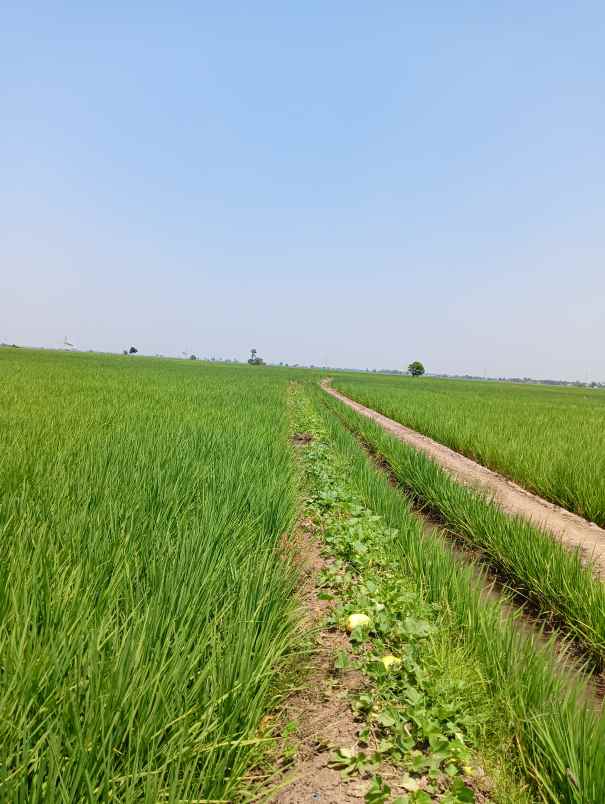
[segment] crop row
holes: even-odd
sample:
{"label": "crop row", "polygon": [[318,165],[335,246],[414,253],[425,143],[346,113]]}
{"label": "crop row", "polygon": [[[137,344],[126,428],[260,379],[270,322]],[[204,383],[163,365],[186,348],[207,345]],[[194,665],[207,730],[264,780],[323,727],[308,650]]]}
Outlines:
{"label": "crop row", "polygon": [[258,749],[258,724],[273,702],[277,674],[291,646],[296,625],[293,600],[294,570],[282,558],[279,541],[294,519],[296,494],[288,435],[285,382],[252,371],[203,368],[196,364],[22,352],[15,359],[3,357],[0,408],[0,657],[0,798],[4,801],[159,801],[230,798]]}
{"label": "crop row", "polygon": [[569,551],[557,541],[523,519],[509,516],[480,492],[460,484],[425,455],[390,435],[372,421],[361,416],[340,402],[324,394],[326,404],[387,463],[391,471],[404,488],[439,517],[447,528],[474,548],[479,548],[488,561],[515,590],[544,612],[551,614],[601,665],[605,660],[605,589],[590,566],[586,566],[578,553]]}
{"label": "crop row", "polygon": [[334,386],[350,397],[409,427],[421,432],[516,481],[531,491],[605,527],[605,393],[597,390],[433,379],[335,375]]}
{"label": "crop row", "polygon": [[502,603],[486,596],[482,580],[471,567],[462,564],[440,539],[426,536],[419,521],[414,517],[405,496],[390,484],[385,474],[372,465],[350,429],[359,432],[357,424],[351,427],[357,414],[345,414],[346,427],[334,400],[317,390],[314,398],[317,409],[347,469],[347,477],[357,488],[367,506],[381,515],[390,527],[397,529],[398,535],[393,547],[403,576],[416,582],[419,592],[445,612],[450,620],[452,638],[469,650],[469,660],[479,663],[485,682],[504,713],[504,727],[514,736],[519,760],[527,775],[533,779],[541,799],[553,802],[593,802],[605,800],[605,720],[586,703],[584,683],[562,672],[552,644],[543,645],[521,630],[502,607]]}

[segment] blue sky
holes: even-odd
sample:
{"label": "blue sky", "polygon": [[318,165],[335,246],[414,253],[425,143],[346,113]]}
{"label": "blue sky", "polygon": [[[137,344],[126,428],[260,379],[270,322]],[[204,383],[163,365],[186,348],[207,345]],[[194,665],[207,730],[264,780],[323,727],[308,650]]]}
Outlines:
{"label": "blue sky", "polygon": [[117,350],[134,343],[142,352],[243,357],[253,345],[266,359],[375,368],[400,367],[419,358],[433,371],[605,379],[605,96],[605,5],[601,3],[337,3],[19,3],[3,7],[0,41],[0,90],[2,97],[0,215],[0,340],[58,347],[66,334],[80,347]]}

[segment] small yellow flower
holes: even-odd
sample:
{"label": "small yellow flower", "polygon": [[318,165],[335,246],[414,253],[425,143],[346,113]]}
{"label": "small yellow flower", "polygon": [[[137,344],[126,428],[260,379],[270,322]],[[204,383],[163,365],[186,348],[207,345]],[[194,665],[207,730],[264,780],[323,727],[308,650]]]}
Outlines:
{"label": "small yellow flower", "polygon": [[380,660],[384,666],[387,670],[398,667],[401,663],[401,659],[393,655],[386,655]]}

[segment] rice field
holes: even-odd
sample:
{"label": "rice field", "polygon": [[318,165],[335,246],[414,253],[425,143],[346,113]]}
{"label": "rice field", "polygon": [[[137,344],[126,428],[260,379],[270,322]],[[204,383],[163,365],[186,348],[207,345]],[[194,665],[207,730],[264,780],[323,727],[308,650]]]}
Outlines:
{"label": "rice field", "polygon": [[334,375],[334,387],[359,402],[454,449],[514,480],[529,490],[600,525],[605,527],[605,392],[598,390],[503,383],[369,375],[361,373],[357,375]]}
{"label": "rice field", "polygon": [[483,557],[518,594],[538,607],[546,615],[554,615],[560,625],[580,643],[585,651],[594,658],[598,666],[605,667],[605,587],[590,568],[584,565],[579,555],[524,519],[507,515],[487,497],[473,489],[459,484],[439,466],[425,455],[393,437],[372,421],[361,416],[332,397],[322,394],[322,403],[336,414],[347,429],[357,435],[390,470],[403,489],[442,522],[449,532],[472,549],[479,549]]}
{"label": "rice field", "polygon": [[[402,720],[401,744],[382,739],[403,769],[448,760],[452,783],[438,770],[437,801],[470,801],[463,768],[451,764],[461,740],[452,712],[470,735],[463,756],[484,750],[483,740],[500,747],[505,773],[523,793],[513,801],[598,802],[605,796],[605,721],[580,678],[562,678],[554,646],[519,632],[516,621],[484,593],[484,583],[475,568],[463,567],[438,538],[427,539],[406,497],[374,465],[363,446],[371,445],[401,482],[441,514],[447,526],[479,546],[514,577],[545,618],[555,612],[567,638],[600,662],[605,654],[603,588],[573,556],[443,477],[429,461],[390,439],[319,389],[319,372],[285,368],[215,365],[194,361],[4,349],[0,353],[0,800],[10,802],[245,802],[274,800],[258,779],[273,779],[285,760],[276,754],[281,713],[290,688],[304,688],[309,640],[299,558],[292,539],[306,508],[335,506],[324,546],[332,569],[331,542],[350,555],[366,555],[364,567],[379,584],[400,604],[434,618],[440,641],[424,643],[422,628],[412,634],[418,658],[447,679],[435,685],[418,670],[416,700],[418,741],[410,743]],[[406,713],[407,676],[391,683],[370,664],[369,686],[378,678],[384,707]],[[334,383],[352,395],[381,394],[387,380],[341,376]],[[470,665],[450,684],[443,666],[449,647]],[[467,684],[485,725],[475,727],[460,690]],[[347,585],[358,596],[344,605],[364,605],[368,594],[349,570]],[[371,777],[374,801],[391,802],[379,774]],[[405,612],[390,637],[409,635]],[[320,484],[313,499],[304,466]],[[443,723],[441,737],[432,732],[437,711]],[[425,801],[419,788],[411,787],[410,802]],[[394,381],[393,399],[411,385]],[[370,650],[358,633],[353,641],[362,652]],[[493,801],[514,800],[495,790]],[[386,729],[393,717],[377,713]],[[410,394],[423,394],[421,382]]]}
{"label": "rice field", "polygon": [[149,801],[229,798],[258,747],[257,732],[260,719],[272,705],[276,679],[295,637],[292,566],[280,556],[279,540],[292,526],[296,506],[291,449],[288,440],[285,379],[243,369],[212,368],[197,363],[7,350],[0,352],[0,659],[0,800],[5,801]]}
{"label": "rice field", "polygon": [[[515,750],[526,774],[537,783],[527,800],[553,802],[599,802],[605,799],[605,716],[586,703],[583,684],[560,675],[553,643],[538,642],[517,626],[514,615],[505,614],[502,608],[507,596],[494,601],[486,591],[486,585],[471,567],[463,565],[439,538],[426,538],[420,521],[412,514],[410,503],[393,486],[383,472],[370,463],[351,429],[343,425],[337,401],[316,391],[315,404],[341,460],[349,482],[355,486],[364,502],[392,528],[389,554],[398,567],[400,578],[412,578],[421,596],[438,610],[449,624],[451,649],[464,646],[467,662],[472,662],[482,676],[486,691],[494,706],[492,717],[503,720],[514,737]],[[366,423],[359,415],[348,411],[352,415],[346,421],[357,418],[359,426]]]}

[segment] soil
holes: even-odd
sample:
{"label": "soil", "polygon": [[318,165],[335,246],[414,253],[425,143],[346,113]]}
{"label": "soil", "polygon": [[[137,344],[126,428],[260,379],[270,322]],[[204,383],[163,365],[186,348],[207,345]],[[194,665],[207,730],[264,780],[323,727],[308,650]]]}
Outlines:
{"label": "soil", "polygon": [[[279,791],[263,800],[281,804],[297,804],[301,802],[321,802],[325,804],[362,803],[370,782],[357,777],[351,780],[343,780],[339,771],[328,766],[333,751],[340,747],[353,748],[357,745],[357,733],[361,725],[355,721],[348,699],[349,692],[364,687],[364,677],[359,671],[351,670],[335,672],[334,665],[337,652],[348,650],[349,642],[345,634],[334,629],[323,628],[317,632],[315,647],[303,689],[298,691],[286,701],[284,717],[286,722],[294,722],[298,727],[289,740],[297,747],[294,762],[285,769],[282,781],[276,785]],[[295,550],[303,577],[302,597],[308,613],[308,628],[320,628],[332,603],[319,599],[315,584],[317,573],[329,563],[321,554],[319,541],[311,520],[302,520],[296,539]],[[285,738],[284,749],[289,742]]]}
{"label": "soil", "polygon": [[[280,781],[273,780],[273,791],[255,800],[277,804],[298,804],[316,802],[323,804],[364,804],[366,794],[372,782],[371,774],[343,778],[340,771],[328,766],[335,750],[341,748],[359,750],[358,734],[364,723],[355,720],[350,703],[350,695],[366,688],[366,678],[356,669],[335,670],[335,660],[338,652],[346,652],[351,659],[349,638],[339,630],[322,626],[333,603],[319,599],[316,586],[317,574],[331,562],[321,555],[321,536],[310,519],[303,519],[295,536],[288,540],[287,547],[296,557],[303,579],[301,594],[308,618],[307,626],[318,630],[308,674],[302,687],[286,701],[282,718],[285,723],[294,722],[297,730],[282,741],[281,750],[295,745],[296,752],[293,762],[285,767]],[[393,797],[405,794],[405,789],[400,786],[402,770],[384,762],[377,771],[389,786]],[[474,787],[477,804],[483,804],[491,800],[487,791],[492,781],[486,776],[478,779],[465,779],[466,783]],[[373,751],[365,748],[366,755]]]}
{"label": "soil", "polygon": [[291,437],[291,441],[294,445],[299,446],[304,446],[309,443],[313,440],[313,436],[308,433],[300,433],[296,432]]}
{"label": "soil", "polygon": [[586,561],[592,563],[598,576],[605,581],[605,530],[575,514],[535,495],[503,476],[477,463],[455,451],[347,397],[329,385],[329,381],[323,380],[322,386],[325,391],[362,415],[374,421],[392,435],[426,454],[460,482],[484,491],[506,513],[524,518],[551,534],[568,547],[580,550]]}

